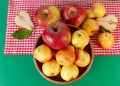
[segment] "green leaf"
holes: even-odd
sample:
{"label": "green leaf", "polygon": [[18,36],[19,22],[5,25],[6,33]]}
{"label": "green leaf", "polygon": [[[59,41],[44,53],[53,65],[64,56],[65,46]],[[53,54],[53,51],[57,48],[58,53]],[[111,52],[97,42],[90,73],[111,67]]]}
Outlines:
{"label": "green leaf", "polygon": [[111,31],[105,29],[104,27],[100,27],[100,33],[109,32]]}
{"label": "green leaf", "polygon": [[22,40],[27,38],[32,34],[33,30],[21,29],[19,30],[18,30],[13,33],[12,34],[12,35],[15,39]]}

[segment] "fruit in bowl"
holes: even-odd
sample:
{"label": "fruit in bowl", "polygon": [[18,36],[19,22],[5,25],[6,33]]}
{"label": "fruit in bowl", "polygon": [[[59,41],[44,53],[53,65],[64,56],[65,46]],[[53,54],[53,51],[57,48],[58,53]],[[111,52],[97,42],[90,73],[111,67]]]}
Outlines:
{"label": "fruit in bowl", "polygon": [[73,45],[77,48],[84,49],[87,44],[88,46],[88,44],[90,40],[90,38],[87,32],[86,31],[81,29],[82,30],[76,30],[72,35],[72,40],[71,40]]}
{"label": "fruit in bowl", "polygon": [[[70,42],[66,47],[58,49],[55,49],[48,46],[54,53],[54,54],[50,60],[46,62],[40,62],[40,61],[36,59],[35,55],[33,53],[34,61],[35,65],[39,73],[46,79],[51,82],[59,84],[66,84],[74,82],[82,78],[89,70],[92,64],[94,57],[93,48],[90,40],[89,39],[89,43],[85,46],[83,50],[87,52],[87,55],[85,54],[84,53],[79,55],[79,58],[77,56],[77,54],[76,53],[78,48],[77,48],[71,43],[72,37],[70,38]],[[44,44],[47,45],[44,41],[42,36],[40,35],[37,41],[36,42],[34,49],[34,53],[38,47]],[[66,24],[70,31],[71,35],[76,31],[81,29],[80,28],[75,26]],[[87,59],[83,63],[84,66],[78,66],[79,64],[79,59],[80,58],[85,59]],[[86,56],[88,55],[89,53],[89,58],[85,58],[84,56]],[[59,38],[63,36],[61,36],[57,39],[61,39]],[[78,61],[77,62],[77,57],[78,59]],[[82,55],[83,56],[84,57],[81,57]],[[80,60],[80,61],[84,61],[82,60]],[[46,65],[50,64],[49,65],[49,66]],[[50,61],[52,60],[53,62]],[[57,72],[56,70],[57,68]],[[54,70],[56,71],[53,71]],[[67,75],[64,75],[65,74]]]}
{"label": "fruit in bowl", "polygon": [[68,46],[69,42],[70,44],[71,37],[71,33],[69,28],[65,23],[59,22],[55,22],[49,25],[49,26],[45,28],[44,32],[42,34],[42,38],[43,40],[50,48],[55,49],[60,49],[65,47]]}
{"label": "fruit in bowl", "polygon": [[52,51],[47,45],[43,44],[36,48],[35,52],[34,50],[34,55],[37,60],[41,62],[46,62],[52,58],[53,56],[53,52]]}
{"label": "fruit in bowl", "polygon": [[80,49],[77,49],[76,52],[77,58],[75,62],[76,65],[80,67],[84,67],[88,65],[90,61],[90,57],[89,53],[84,50]]}
{"label": "fruit in bowl", "polygon": [[68,65],[66,66],[71,65],[73,64],[75,60],[75,55],[76,57],[75,53],[75,49],[74,46],[70,45],[66,47],[57,51],[56,55],[56,59],[59,64],[62,65]]}
{"label": "fruit in bowl", "polygon": [[61,70],[61,74],[60,72],[61,76],[61,78],[66,81],[69,81],[74,79],[78,77],[79,73],[79,70],[77,66],[73,64],[72,65],[66,66],[64,65]]}
{"label": "fruit in bowl", "polygon": [[47,76],[50,77],[51,77],[55,76],[59,74],[60,70],[61,69],[60,64],[57,63],[56,60],[52,59],[52,60],[47,61],[49,62],[43,63],[42,68],[43,73]]}

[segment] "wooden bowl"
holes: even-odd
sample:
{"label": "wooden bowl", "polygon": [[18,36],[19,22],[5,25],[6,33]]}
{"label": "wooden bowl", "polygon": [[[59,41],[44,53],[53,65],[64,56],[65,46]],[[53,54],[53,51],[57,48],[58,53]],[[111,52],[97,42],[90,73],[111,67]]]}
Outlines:
{"label": "wooden bowl", "polygon": [[[39,62],[37,59],[33,58],[35,66],[39,73],[46,79],[51,82],[59,84],[68,84],[76,81],[82,78],[89,70],[90,69],[93,62],[94,57],[93,48],[91,41],[90,42],[87,46],[86,46],[84,50],[86,50],[90,55],[90,63],[85,67],[78,67],[79,69],[79,74],[77,78],[73,80],[69,81],[65,81],[60,77],[60,73],[58,76],[52,77],[48,77],[45,75],[44,74],[42,70],[42,64],[44,63]],[[42,39],[41,34],[38,38],[34,47],[34,50],[40,45],[44,43]],[[70,27],[71,33],[72,33],[77,30],[81,28],[77,27],[76,27],[72,25],[68,25],[69,29]]]}

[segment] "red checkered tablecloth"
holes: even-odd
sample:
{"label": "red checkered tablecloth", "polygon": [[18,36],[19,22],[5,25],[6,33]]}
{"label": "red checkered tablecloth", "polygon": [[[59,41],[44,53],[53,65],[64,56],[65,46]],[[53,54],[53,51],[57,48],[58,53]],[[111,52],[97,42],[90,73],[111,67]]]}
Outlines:
{"label": "red checkered tablecloth", "polygon": [[[43,28],[36,26],[35,21],[33,19],[33,15],[36,9],[44,5],[54,5],[58,7],[60,10],[64,3],[71,1],[69,0],[9,0],[8,13],[7,24],[6,35],[6,39],[4,53],[10,55],[25,55],[32,54],[33,52],[34,45],[39,35],[43,32]],[[105,6],[107,10],[107,14],[113,14],[117,16],[119,21],[118,24],[117,29],[112,32],[115,38],[115,42],[113,47],[112,48],[108,50],[104,50],[101,48],[99,46],[96,42],[98,34],[92,37],[91,38],[93,44],[95,56],[113,55],[120,55],[120,3],[119,1],[115,1],[95,0],[75,0],[79,2],[81,6],[83,6],[86,10],[89,9],[92,4],[96,2],[100,2],[104,3]],[[27,11],[30,15],[35,26],[34,31],[35,29],[35,34],[33,34],[28,38],[24,40],[19,40],[15,39],[10,35],[19,28],[14,22],[14,18],[17,13],[21,11],[22,10],[23,10]]]}

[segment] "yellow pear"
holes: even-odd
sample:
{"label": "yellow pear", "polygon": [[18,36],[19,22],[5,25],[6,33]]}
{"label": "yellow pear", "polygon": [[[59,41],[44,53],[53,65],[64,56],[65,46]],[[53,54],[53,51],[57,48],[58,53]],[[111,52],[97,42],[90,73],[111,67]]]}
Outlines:
{"label": "yellow pear", "polygon": [[77,48],[84,49],[88,44],[90,40],[88,33],[84,30],[76,30],[72,35],[72,40],[71,40],[73,45]]}
{"label": "yellow pear", "polygon": [[67,66],[63,66],[61,69],[61,70],[60,74],[62,79],[66,81],[69,81],[74,79],[78,77],[79,73],[79,71],[78,67],[74,64]]}
{"label": "yellow pear", "polygon": [[78,49],[76,50],[77,58],[75,62],[76,65],[80,67],[86,67],[90,62],[90,57],[89,53],[84,50],[80,49]]}
{"label": "yellow pear", "polygon": [[42,69],[43,73],[47,76],[50,77],[57,76],[59,73],[61,69],[60,64],[57,63],[56,60],[52,59],[53,60],[48,61],[44,63],[43,62]]}
{"label": "yellow pear", "polygon": [[97,39],[99,45],[104,49],[109,49],[113,47],[114,43],[115,39],[114,41],[114,37],[111,33],[107,32],[103,32],[105,33],[101,33],[98,37],[98,41]]}
{"label": "yellow pear", "polygon": [[90,35],[88,36],[92,36],[97,33],[98,33],[98,32],[100,28],[100,27],[97,21],[93,19],[86,19],[83,24],[82,26],[82,30],[83,29]]}
{"label": "yellow pear", "polygon": [[34,26],[32,22],[29,14],[25,11],[21,11],[15,16],[15,20],[14,20],[16,24],[17,25],[23,28],[26,28],[28,30],[33,30],[34,28]]}
{"label": "yellow pear", "polygon": [[117,26],[118,20],[118,18],[114,15],[107,15],[101,18],[97,18],[97,20],[100,26],[104,27],[104,29],[111,31],[115,30]]}
{"label": "yellow pear", "polygon": [[88,18],[99,18],[104,16],[106,12],[106,8],[105,7],[103,4],[104,3],[96,3],[86,12],[88,13],[86,13]]}
{"label": "yellow pear", "polygon": [[35,49],[33,54],[34,58],[35,58],[40,62],[44,62],[42,63],[46,62],[52,58],[53,54],[52,50],[47,46],[47,45],[43,44],[39,46]]}

